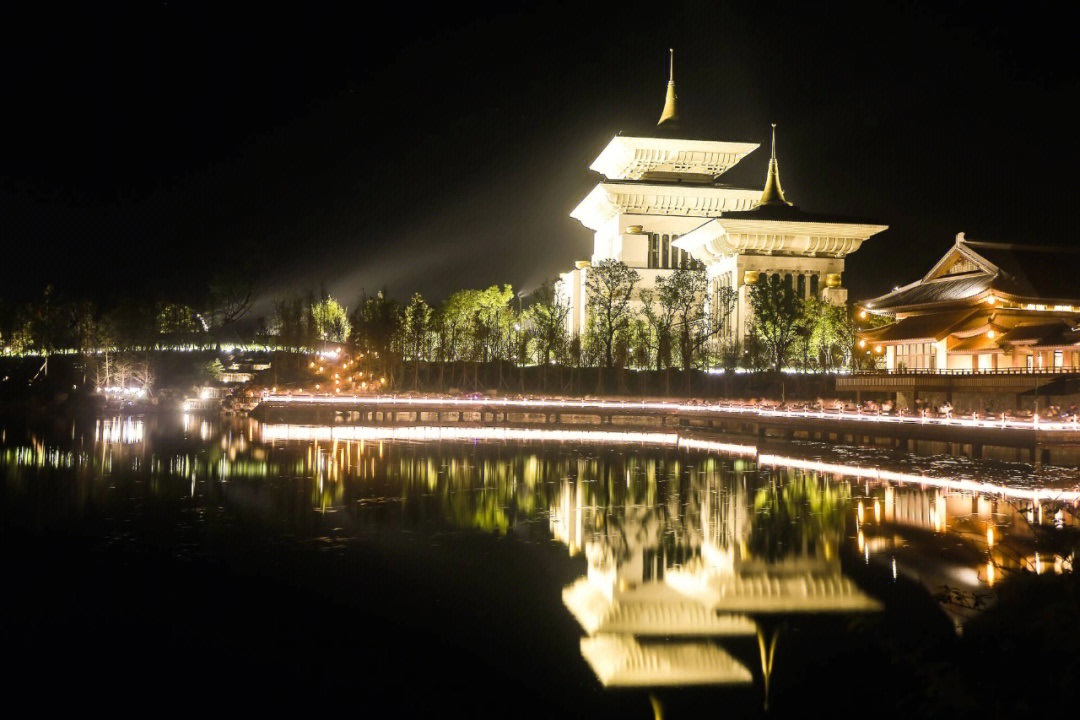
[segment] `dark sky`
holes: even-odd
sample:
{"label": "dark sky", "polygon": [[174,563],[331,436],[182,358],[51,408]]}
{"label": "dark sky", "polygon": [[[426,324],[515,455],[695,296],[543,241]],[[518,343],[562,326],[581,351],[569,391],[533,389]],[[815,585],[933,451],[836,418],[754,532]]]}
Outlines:
{"label": "dark sky", "polygon": [[[253,252],[268,262],[260,275],[262,298],[323,283],[345,302],[382,285],[401,298],[417,290],[435,299],[456,288],[508,282],[527,290],[590,253],[592,235],[567,215],[598,179],[586,167],[617,131],[643,132],[654,125],[664,97],[667,47],[676,48],[676,80],[683,112],[713,129],[714,139],[765,141],[770,120],[778,123],[780,167],[787,197],[807,210],[875,217],[892,227],[849,258],[846,282],[857,299],[917,278],[965,230],[968,237],[1013,242],[1074,244],[1078,158],[1076,44],[1062,15],[1050,9],[998,14],[985,2],[951,6],[862,3],[848,7],[786,9],[777,3],[622,3],[612,6],[502,3],[499,14],[399,3],[381,4],[384,15],[355,2],[349,10],[313,17],[305,6],[287,13],[258,6],[222,9],[171,3],[2,11],[4,145],[0,199],[5,258],[0,296],[15,302],[51,283],[67,295],[197,298],[212,270]],[[723,178],[725,182],[760,187],[768,153],[759,149]]]}

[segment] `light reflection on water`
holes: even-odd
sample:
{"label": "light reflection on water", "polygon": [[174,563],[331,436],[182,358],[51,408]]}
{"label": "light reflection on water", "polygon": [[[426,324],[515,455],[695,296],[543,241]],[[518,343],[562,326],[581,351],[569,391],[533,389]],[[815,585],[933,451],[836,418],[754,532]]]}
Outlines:
{"label": "light reflection on water", "polygon": [[220,421],[186,415],[182,418],[103,418],[43,432],[5,426],[0,456],[6,496],[61,524],[105,507],[118,527],[148,499],[176,505],[175,523],[190,533],[207,521],[228,522],[232,514],[285,529],[299,540],[347,543],[350,536],[381,528],[435,535],[474,532],[546,537],[557,542],[557,552],[585,558],[585,573],[562,590],[563,603],[585,632],[580,650],[604,686],[751,682],[751,668],[725,651],[722,638],[757,635],[762,645],[762,668],[769,668],[769,633],[756,618],[772,614],[874,611],[879,604],[840,570],[844,552],[940,591],[983,594],[1007,573],[1023,569],[1041,573],[1069,571],[1075,558],[1036,550],[1038,528],[1078,524],[1076,478],[1067,477],[1047,494],[1005,468],[996,480],[977,466],[884,467],[868,459],[808,446],[764,457],[753,446],[681,437],[673,433],[328,427],[264,425],[248,420]]}

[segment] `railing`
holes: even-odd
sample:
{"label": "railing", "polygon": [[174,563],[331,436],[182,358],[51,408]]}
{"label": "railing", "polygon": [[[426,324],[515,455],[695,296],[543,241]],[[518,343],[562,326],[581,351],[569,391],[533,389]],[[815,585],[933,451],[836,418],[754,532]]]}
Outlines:
{"label": "railing", "polygon": [[919,368],[903,368],[864,370],[853,371],[848,375],[861,376],[884,376],[925,375],[934,376],[938,375],[957,376],[1032,375],[1030,376],[1049,375],[1080,374],[1080,366],[1070,366],[1031,368],[970,369],[941,369]]}
{"label": "railing", "polygon": [[988,429],[1050,431],[1080,433],[1080,419],[1074,416],[1068,419],[1045,419],[1036,415],[1030,419],[982,417],[930,416],[923,414],[885,414],[841,409],[829,410],[787,409],[723,403],[712,404],[641,401],[571,399],[450,398],[428,397],[402,397],[382,395],[359,396],[299,394],[295,395],[267,394],[262,399],[268,403],[308,404],[333,406],[373,405],[391,408],[446,408],[479,407],[526,410],[559,410],[567,412],[575,409],[613,412],[654,411],[706,415],[729,415],[765,418],[787,418],[854,421],[888,425],[928,425]]}

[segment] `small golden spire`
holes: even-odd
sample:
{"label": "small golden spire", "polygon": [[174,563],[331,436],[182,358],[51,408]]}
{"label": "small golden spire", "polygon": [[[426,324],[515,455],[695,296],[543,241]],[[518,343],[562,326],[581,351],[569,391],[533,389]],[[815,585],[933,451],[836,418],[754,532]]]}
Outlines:
{"label": "small golden spire", "polygon": [[667,89],[665,103],[661,116],[657,124],[659,126],[665,123],[673,124],[678,121],[678,114],[676,106],[676,97],[673,75],[673,49],[669,49],[669,80],[667,85]]}
{"label": "small golden spire", "polygon": [[792,203],[786,201],[780,184],[778,166],[776,157],[775,134],[776,123],[772,123],[772,133],[771,154],[765,186],[757,206],[768,205],[792,205]]}

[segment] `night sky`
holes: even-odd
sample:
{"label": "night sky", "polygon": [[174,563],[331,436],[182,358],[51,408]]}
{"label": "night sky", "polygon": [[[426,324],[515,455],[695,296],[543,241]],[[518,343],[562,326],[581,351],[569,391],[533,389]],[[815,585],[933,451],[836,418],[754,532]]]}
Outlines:
{"label": "night sky", "polygon": [[[683,115],[711,129],[712,139],[766,142],[770,120],[777,122],[781,176],[787,198],[807,210],[870,217],[892,226],[849,258],[845,283],[857,299],[918,278],[964,230],[971,239],[1074,245],[1078,167],[1076,46],[1071,27],[1054,11],[1039,19],[992,13],[986,3],[967,3],[945,10],[918,4],[788,9],[777,3],[624,3],[591,10],[582,4],[503,3],[499,15],[395,2],[313,17],[306,5],[289,14],[259,6],[227,10],[169,2],[110,9],[36,7],[4,12],[2,22],[4,146],[0,193],[5,262],[0,297],[11,303],[35,296],[49,282],[63,294],[112,303],[122,297],[198,299],[214,269],[258,256],[262,309],[278,293],[324,285],[345,303],[381,286],[402,299],[417,290],[436,300],[454,289],[506,282],[527,290],[591,254],[591,233],[567,216],[598,179],[587,166],[615,133],[644,134],[656,124],[665,92],[667,47],[676,48],[676,82]],[[760,188],[768,159],[763,147],[722,178],[729,184]]]}

